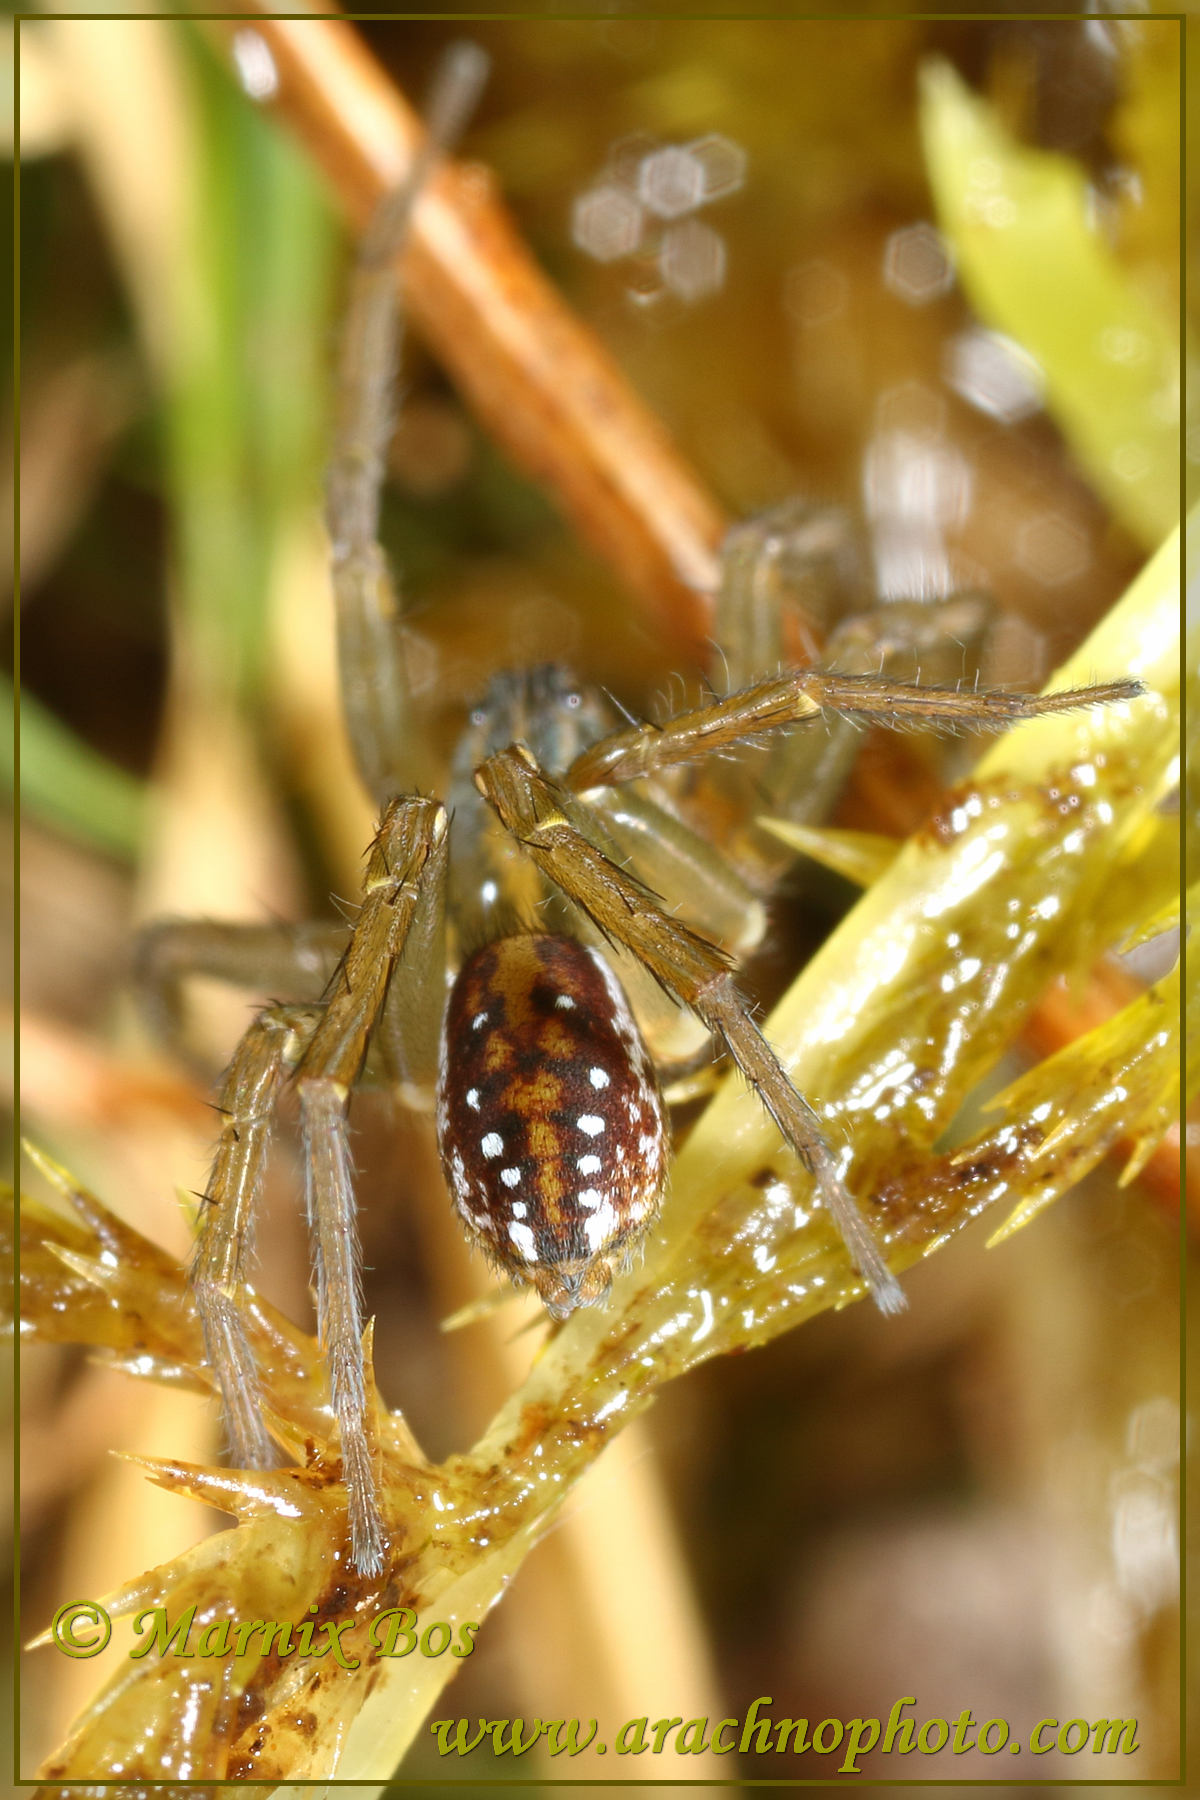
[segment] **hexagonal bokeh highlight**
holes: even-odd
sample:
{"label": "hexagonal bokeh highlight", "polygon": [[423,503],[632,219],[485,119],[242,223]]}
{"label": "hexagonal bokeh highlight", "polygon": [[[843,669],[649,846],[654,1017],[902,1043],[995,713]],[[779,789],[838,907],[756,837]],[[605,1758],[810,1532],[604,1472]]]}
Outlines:
{"label": "hexagonal bokeh highlight", "polygon": [[616,140],[603,172],[572,206],[571,233],[576,246],[597,261],[632,263],[627,290],[629,300],[643,309],[669,296],[690,305],[715,293],[725,283],[727,247],[721,234],[690,215],[741,188],[748,159],[739,144],[719,133],[707,133],[686,144],[663,144],[641,134]]}
{"label": "hexagonal bokeh highlight", "polygon": [[647,208],[660,218],[670,220],[684,216],[703,203],[705,196],[705,172],[703,164],[688,147],[667,145],[644,158],[638,173],[638,196]]}
{"label": "hexagonal bokeh highlight", "polygon": [[694,303],[717,292],[725,279],[727,256],[723,237],[698,219],[685,219],[664,232],[659,258],[664,284],[687,303]]}
{"label": "hexagonal bokeh highlight", "polygon": [[577,246],[597,261],[610,262],[637,252],[641,240],[644,211],[637,199],[625,189],[613,183],[602,183],[579,196],[573,205],[571,228],[573,239]]}
{"label": "hexagonal bokeh highlight", "polygon": [[747,161],[746,151],[734,141],[718,133],[709,133],[689,143],[686,148],[690,157],[701,166],[703,181],[703,204],[727,197],[740,189],[744,183]]}
{"label": "hexagonal bokeh highlight", "polygon": [[886,241],[883,260],[883,278],[886,286],[902,300],[911,306],[923,306],[947,292],[953,284],[954,276],[953,266],[944,240],[934,226],[926,222],[919,222],[893,232]]}

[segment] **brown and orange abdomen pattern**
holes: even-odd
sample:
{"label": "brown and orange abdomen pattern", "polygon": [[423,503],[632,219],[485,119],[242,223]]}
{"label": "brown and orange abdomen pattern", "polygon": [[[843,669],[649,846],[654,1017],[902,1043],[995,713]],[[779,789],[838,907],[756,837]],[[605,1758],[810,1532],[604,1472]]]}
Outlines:
{"label": "brown and orange abdomen pattern", "polygon": [[666,1114],[653,1068],[620,986],[600,955],[568,937],[522,934],[495,940],[470,956],[452,988],[443,1034],[437,1117],[443,1166],[456,1210],[476,1243],[518,1283],[533,1282],[555,1318],[600,1300],[607,1291],[614,1271],[652,1222],[661,1202],[667,1164]]}

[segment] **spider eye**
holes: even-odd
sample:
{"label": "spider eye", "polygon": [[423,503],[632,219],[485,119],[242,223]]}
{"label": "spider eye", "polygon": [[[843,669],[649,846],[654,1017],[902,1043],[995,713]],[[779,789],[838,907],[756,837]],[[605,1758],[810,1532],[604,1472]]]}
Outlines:
{"label": "spider eye", "polygon": [[444,1026],[437,1112],[439,1146],[452,1199],[470,1237],[519,1284],[533,1283],[555,1319],[604,1299],[613,1275],[657,1215],[667,1168],[666,1114],[649,1058],[620,988],[599,956],[572,939],[524,933],[488,944],[466,962],[452,990]]}
{"label": "spider eye", "polygon": [[582,695],[577,691],[571,691],[565,697],[565,704],[569,710],[576,710],[582,705]]}

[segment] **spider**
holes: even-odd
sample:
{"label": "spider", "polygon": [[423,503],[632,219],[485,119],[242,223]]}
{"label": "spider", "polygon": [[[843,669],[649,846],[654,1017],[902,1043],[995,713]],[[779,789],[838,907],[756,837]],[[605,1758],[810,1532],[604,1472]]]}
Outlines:
{"label": "spider", "polygon": [[[432,1096],[449,1198],[469,1238],[513,1283],[534,1287],[553,1321],[600,1303],[656,1222],[667,1184],[670,1135],[663,1077],[692,1067],[720,1040],[807,1169],[868,1290],[885,1313],[906,1304],[813,1111],[760,1031],[734,976],[762,941],[783,853],[754,825],[757,814],[798,815],[812,779],[812,721],[824,715],[956,729],[1135,696],[1129,681],[1042,697],[898,682],[890,665],[934,627],[929,607],[888,607],[892,653],[878,631],[842,630],[827,647],[838,666],[762,674],[783,661],[779,587],[791,562],[819,586],[836,587],[847,553],[847,531],[836,514],[794,506],[736,531],[725,549],[715,632],[734,689],[653,724],[620,718],[607,698],[558,666],[499,671],[469,716],[453,759],[446,802],[413,791],[413,694],[406,670],[404,634],[377,528],[399,328],[394,271],[424,179],[469,109],[482,75],[482,53],[459,46],[435,92],[425,148],[404,187],[385,200],[362,244],[353,281],[340,374],[340,415],[326,498],[342,685],[352,748],[381,812],[350,937],[330,927],[156,928],[142,945],[142,985],[161,1002],[185,968],[239,979],[250,951],[267,946],[296,975],[329,969],[321,1000],[266,1005],[237,1046],[221,1087],[222,1127],[198,1235],[190,1282],[236,1465],[260,1467],[274,1460],[240,1303],[276,1104],[286,1081],[298,1092],[319,1319],[340,1438],[353,1566],[378,1575],[387,1559],[369,1421],[348,1103],[365,1071],[419,1103]],[[965,595],[946,603],[961,633],[974,629],[976,601]],[[822,755],[845,759],[844,732],[831,731]]]}

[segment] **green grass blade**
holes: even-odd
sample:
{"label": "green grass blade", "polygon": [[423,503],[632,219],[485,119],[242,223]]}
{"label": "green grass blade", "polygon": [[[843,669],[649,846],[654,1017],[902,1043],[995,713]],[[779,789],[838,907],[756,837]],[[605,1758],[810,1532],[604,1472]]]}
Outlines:
{"label": "green grass blade", "polygon": [[932,61],[923,70],[921,120],[927,166],[939,219],[967,295],[984,322],[1017,341],[1042,366],[1048,405],[1088,477],[1119,519],[1152,548],[1177,521],[1179,490],[1179,349],[1175,328],[1138,289],[1089,219],[1084,170],[1074,159],[1020,146],[947,64]]}
{"label": "green grass blade", "polygon": [[[28,820],[43,823],[80,843],[133,862],[141,848],[145,811],[145,795],[142,783],[89,747],[27,691],[20,699],[21,807]],[[11,790],[14,783],[13,742],[14,696],[7,678],[0,686],[0,778]]]}

